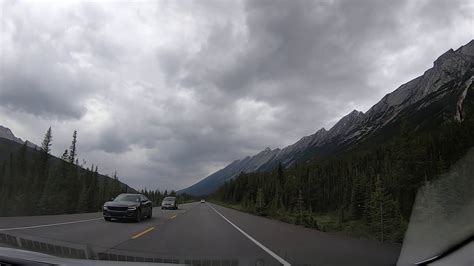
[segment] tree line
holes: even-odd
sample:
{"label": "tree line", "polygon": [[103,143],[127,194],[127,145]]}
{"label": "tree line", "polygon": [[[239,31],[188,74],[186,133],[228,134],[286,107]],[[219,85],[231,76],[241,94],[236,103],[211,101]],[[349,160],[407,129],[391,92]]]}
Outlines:
{"label": "tree line", "polygon": [[324,158],[315,158],[308,162],[298,163],[285,169],[281,164],[272,171],[264,172],[242,173],[216,190],[212,196],[214,200],[233,205],[237,205],[244,210],[260,215],[268,216],[285,221],[310,227],[320,228],[317,216],[330,213],[337,218],[337,224],[359,223],[367,229],[368,236],[382,241],[401,242],[404,236],[418,189],[448,171],[449,167],[459,160],[474,144],[474,124],[472,118],[462,123],[451,122],[443,124],[433,131],[407,131],[402,122],[399,128],[400,132],[388,141],[368,141],[348,151]]}
{"label": "tree line", "polygon": [[147,190],[146,188],[141,190],[140,189],[140,193],[145,195],[149,200],[153,202],[153,205],[157,207],[162,205],[161,204],[162,200],[166,197],[171,196],[176,197],[178,204],[181,204],[191,202],[197,200],[194,196],[185,193],[179,194],[178,194],[173,190],[172,189],[169,193],[167,189],[163,192],[157,189],[153,190]]}
{"label": "tree line", "polygon": [[46,133],[39,149],[28,148],[26,143],[15,151],[11,151],[8,158],[0,163],[0,216],[35,215],[92,212],[98,211],[104,202],[122,192],[126,192],[127,187],[120,183],[116,174],[111,178],[100,175],[98,171],[98,166],[92,164],[89,168],[79,164],[77,157],[77,131],[73,132],[72,141],[70,147],[64,151],[59,160],[51,155],[51,147],[53,138],[51,126]]}

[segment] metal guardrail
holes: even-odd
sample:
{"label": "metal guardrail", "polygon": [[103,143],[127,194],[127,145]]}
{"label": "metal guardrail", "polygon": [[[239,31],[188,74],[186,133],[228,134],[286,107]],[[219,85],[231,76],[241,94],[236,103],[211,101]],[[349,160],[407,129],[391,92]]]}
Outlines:
{"label": "metal guardrail", "polygon": [[43,240],[39,240],[34,237],[30,237],[15,233],[0,233],[0,244],[9,247],[13,247],[47,254],[55,256],[62,257],[80,259],[94,259],[94,256],[90,249],[86,245],[63,243],[61,241],[49,240],[45,241]]}
{"label": "metal guardrail", "polygon": [[97,257],[101,260],[121,261],[136,262],[149,262],[162,263],[179,264],[183,264],[201,266],[236,266],[241,265],[238,260],[234,260],[200,259],[184,259],[162,258],[158,258],[138,256],[132,256],[128,253],[127,255],[114,252],[110,253],[111,252],[100,252]]}

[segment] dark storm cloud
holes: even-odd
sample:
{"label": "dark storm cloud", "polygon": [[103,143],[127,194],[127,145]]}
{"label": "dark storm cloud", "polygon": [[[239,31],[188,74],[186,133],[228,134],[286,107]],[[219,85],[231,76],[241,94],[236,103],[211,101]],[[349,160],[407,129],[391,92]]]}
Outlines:
{"label": "dark storm cloud", "polygon": [[78,119],[83,115],[86,110],[79,104],[73,101],[67,101],[68,95],[56,95],[54,90],[49,91],[44,89],[42,85],[38,84],[38,80],[32,81],[25,77],[20,77],[13,75],[2,81],[0,85],[7,89],[0,91],[0,104],[14,110],[30,113],[40,116],[66,118],[74,118]]}
{"label": "dark storm cloud", "polygon": [[385,94],[429,68],[436,56],[451,48],[456,48],[472,38],[472,5],[463,1],[302,1],[208,1],[169,1],[130,3],[116,2],[101,4],[83,2],[51,8],[43,5],[19,2],[5,2],[2,7],[7,11],[2,19],[2,59],[0,99],[1,118],[20,130],[20,137],[34,139],[35,129],[54,124],[56,154],[68,146],[72,129],[79,129],[81,155],[99,166],[103,172],[111,174],[116,169],[125,181],[138,188],[184,188],[233,160],[254,154],[268,146],[275,148],[290,144],[324,126],[329,127],[339,118],[354,109],[365,111]]}
{"label": "dark storm cloud", "polygon": [[208,61],[203,61],[200,69],[208,72],[203,74],[204,80],[214,82],[219,88],[232,90],[257,90],[258,86],[252,86],[265,81],[274,81],[301,82],[298,87],[304,86],[314,88],[317,82],[327,82],[332,84],[331,88],[315,88],[330,93],[337,93],[332,87],[347,84],[347,80],[356,80],[362,75],[352,70],[366,71],[373,56],[365,53],[376,39],[383,39],[388,35],[393,35],[397,19],[393,13],[402,2],[396,0],[397,5],[381,1],[371,1],[371,5],[356,4],[355,1],[325,3],[321,1],[247,1],[246,6],[246,22],[248,29],[248,40],[241,42],[234,38],[233,28],[219,27],[210,35],[207,46],[196,59],[222,54],[232,46],[242,47],[243,51],[237,53],[231,68],[224,71],[220,68],[213,69],[208,66]]}
{"label": "dark storm cloud", "polygon": [[71,73],[66,66],[53,65],[47,61],[39,62],[46,57],[38,58],[31,54],[22,60],[29,62],[18,62],[13,66],[7,66],[2,68],[2,74],[0,78],[0,104],[9,109],[28,113],[39,116],[56,119],[80,119],[87,111],[83,104],[84,97],[105,83],[99,81],[98,77],[80,72],[80,70],[75,73]]}
{"label": "dark storm cloud", "polygon": [[[61,16],[65,21],[54,28],[49,25],[31,20],[14,12],[8,15],[9,21],[2,20],[2,29],[9,33],[2,32],[2,55],[0,85],[0,104],[7,108],[53,119],[79,119],[87,112],[83,100],[89,95],[107,85],[102,78],[92,71],[84,69],[82,54],[77,51],[93,50],[94,56],[104,58],[97,53],[107,50],[93,37],[95,30],[100,23],[100,16],[85,4],[81,4],[78,10]],[[78,15],[84,15],[90,16],[86,21]],[[3,8],[9,10],[8,2],[5,2]],[[74,34],[70,34],[74,28],[78,30]],[[13,8],[19,3],[11,2]],[[15,47],[8,47],[9,44]],[[44,18],[35,18],[41,20]]]}

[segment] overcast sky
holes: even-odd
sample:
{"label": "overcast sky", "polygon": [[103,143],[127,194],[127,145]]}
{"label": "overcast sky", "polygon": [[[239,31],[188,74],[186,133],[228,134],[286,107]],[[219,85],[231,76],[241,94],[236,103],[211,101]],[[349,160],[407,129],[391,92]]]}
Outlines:
{"label": "overcast sky", "polygon": [[324,127],[328,129],[340,118],[354,109],[365,112],[382,97],[403,83],[422,74],[438,56],[450,48],[457,48],[473,38],[474,1],[355,1],[351,0],[305,1],[300,0],[226,1],[109,1],[98,3],[87,1],[30,2],[6,0],[1,2],[0,124],[10,128],[17,136],[39,144],[49,126],[53,129],[53,154],[60,155],[70,144],[73,129],[78,129],[78,153],[88,164],[97,164],[101,173],[110,174],[117,170],[121,180],[136,188],[180,189],[191,185],[234,160],[260,151],[267,147],[283,147]]}

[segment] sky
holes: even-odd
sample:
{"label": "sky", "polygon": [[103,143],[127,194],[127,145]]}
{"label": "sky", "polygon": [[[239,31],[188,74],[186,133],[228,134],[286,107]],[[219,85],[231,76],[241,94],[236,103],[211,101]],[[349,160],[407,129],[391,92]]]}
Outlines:
{"label": "sky", "polygon": [[52,154],[59,156],[70,146],[73,130],[78,130],[78,157],[85,166],[98,165],[100,173],[111,175],[117,170],[120,180],[138,189],[181,189],[193,184],[236,159],[255,154],[267,147],[276,148],[289,145],[323,127],[328,129],[340,118],[355,109],[365,112],[385,95],[404,83],[424,73],[438,56],[451,48],[455,49],[474,38],[474,2],[461,0],[386,1],[374,0],[297,0],[223,1],[219,0],[179,1],[22,1],[6,0],[1,2],[0,31],[0,125],[8,127],[19,137],[40,144],[48,127],[52,126],[53,138]]}

